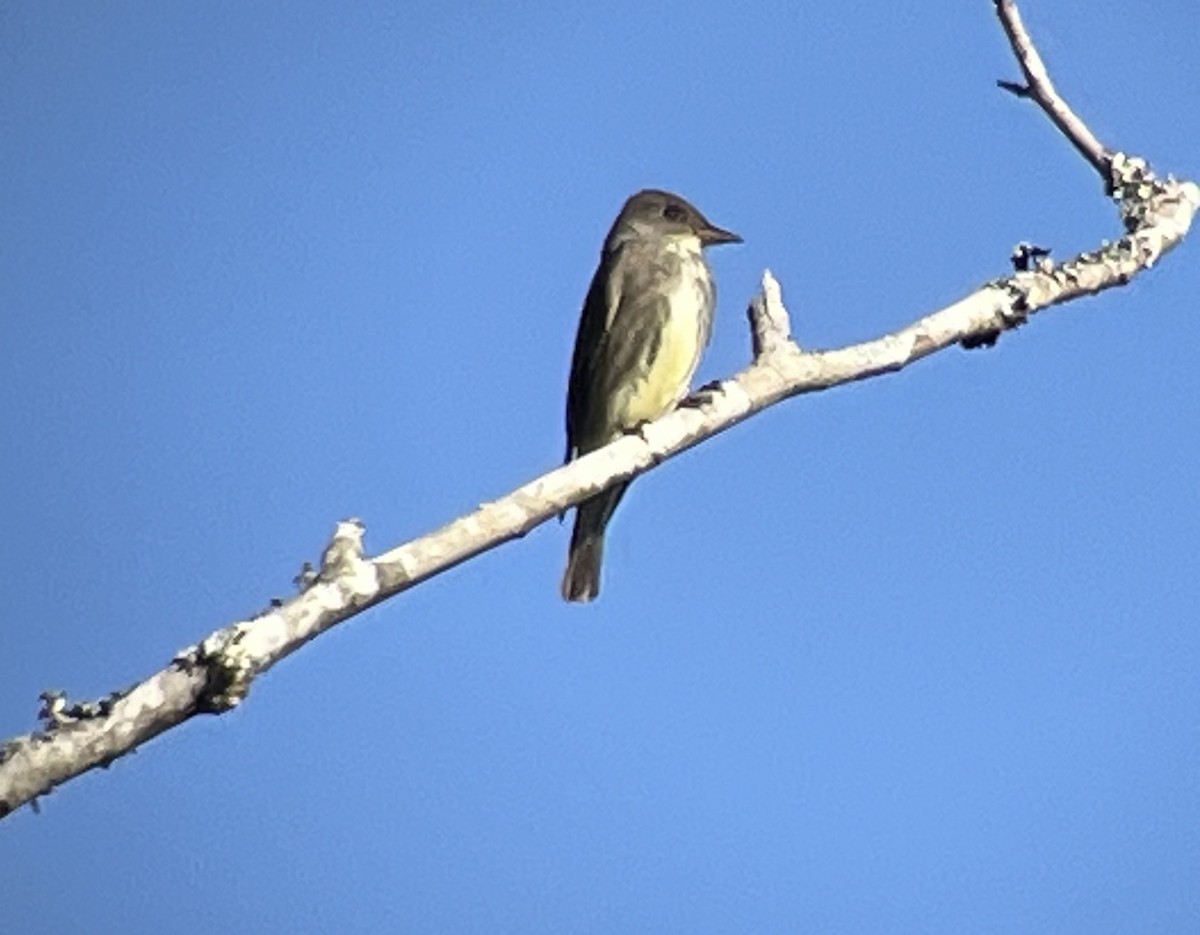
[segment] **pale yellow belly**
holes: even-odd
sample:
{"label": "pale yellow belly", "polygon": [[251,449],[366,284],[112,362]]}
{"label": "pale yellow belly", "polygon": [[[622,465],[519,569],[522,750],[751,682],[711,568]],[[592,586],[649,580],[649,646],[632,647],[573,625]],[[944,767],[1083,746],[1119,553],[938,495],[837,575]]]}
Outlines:
{"label": "pale yellow belly", "polygon": [[619,403],[618,422],[627,428],[659,418],[673,407],[687,392],[701,353],[701,330],[694,315],[675,312],[669,317],[656,355],[644,378],[635,383]]}

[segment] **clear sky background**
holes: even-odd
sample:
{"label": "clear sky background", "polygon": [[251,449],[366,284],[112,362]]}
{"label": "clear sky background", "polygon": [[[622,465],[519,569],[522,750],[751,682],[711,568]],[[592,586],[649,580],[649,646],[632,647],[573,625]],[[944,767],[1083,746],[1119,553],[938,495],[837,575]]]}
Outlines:
{"label": "clear sky background", "polygon": [[[1200,930],[1200,498],[1197,442],[1200,251],[1191,241],[1133,286],[1048,312],[989,351],[942,353],[902,373],[791,401],[670,462],[635,484],[612,525],[602,599],[580,608],[557,597],[569,529],[550,524],[342,625],[266,675],[236,713],[194,721],[0,824],[0,904],[10,933],[391,932],[915,932],[1176,933]],[[425,532],[557,465],[576,317],[605,232],[625,196],[644,185],[674,188],[746,242],[712,252],[721,304],[700,381],[733,374],[750,354],[744,309],[765,266],[779,276],[802,343],[830,348],[884,334],[1006,272],[1011,245],[1027,238],[1069,255],[1121,232],[1097,178],[1039,112],[993,85],[1018,74],[987,0],[904,3],[146,3],[0,5],[0,386],[2,410],[0,737],[32,729],[42,688],[95,697],[160,669],[179,648],[287,593],[301,561],[315,558],[339,517],[362,516],[373,553]],[[1148,156],[1159,170],[1200,177],[1200,9],[1193,0],[1158,0],[1133,17],[1118,0],[1027,0],[1024,13],[1061,89],[1107,144]]]}

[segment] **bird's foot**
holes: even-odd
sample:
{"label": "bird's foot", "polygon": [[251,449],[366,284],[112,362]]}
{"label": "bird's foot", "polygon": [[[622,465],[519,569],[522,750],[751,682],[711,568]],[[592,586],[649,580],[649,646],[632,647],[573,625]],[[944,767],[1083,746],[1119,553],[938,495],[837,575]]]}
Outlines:
{"label": "bird's foot", "polygon": [[642,420],[633,425],[625,427],[621,430],[623,435],[631,435],[636,436],[643,441],[648,441],[644,429],[650,424],[652,420]]}
{"label": "bird's foot", "polygon": [[723,391],[721,380],[715,380],[700,387],[677,403],[677,408],[693,408],[698,409],[713,403]]}

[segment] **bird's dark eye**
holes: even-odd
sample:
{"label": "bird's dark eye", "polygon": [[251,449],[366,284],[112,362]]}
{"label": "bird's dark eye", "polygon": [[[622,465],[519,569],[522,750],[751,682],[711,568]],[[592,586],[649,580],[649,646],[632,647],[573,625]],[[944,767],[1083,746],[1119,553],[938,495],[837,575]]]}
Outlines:
{"label": "bird's dark eye", "polygon": [[664,218],[675,223],[683,223],[686,219],[686,212],[681,206],[675,203],[669,203],[664,208],[662,213]]}

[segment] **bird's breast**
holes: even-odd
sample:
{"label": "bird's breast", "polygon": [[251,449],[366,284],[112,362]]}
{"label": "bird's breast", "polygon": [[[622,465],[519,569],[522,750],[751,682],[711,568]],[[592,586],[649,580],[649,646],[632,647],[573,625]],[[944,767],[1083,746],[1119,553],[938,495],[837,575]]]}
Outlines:
{"label": "bird's breast", "polygon": [[675,275],[667,290],[666,312],[651,338],[646,351],[645,369],[629,397],[620,421],[629,427],[661,417],[686,394],[710,332],[713,302],[713,291],[706,264],[698,250],[683,252]]}

